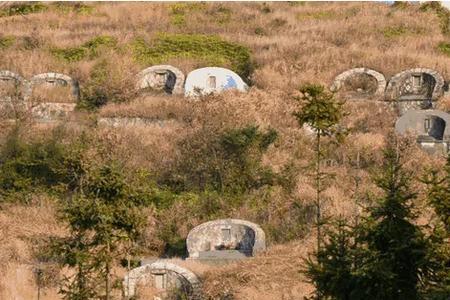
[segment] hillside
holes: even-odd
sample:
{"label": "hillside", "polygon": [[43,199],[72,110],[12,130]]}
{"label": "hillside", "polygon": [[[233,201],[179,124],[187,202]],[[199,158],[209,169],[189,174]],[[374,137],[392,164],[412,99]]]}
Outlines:
{"label": "hillside", "polygon": [[[366,67],[380,72],[388,79],[404,70],[421,67],[437,70],[446,80],[450,79],[450,41],[447,26],[433,9],[420,9],[419,5],[390,5],[373,2],[332,2],[152,3],[58,3],[19,4],[4,1],[0,5],[0,70],[8,70],[28,79],[37,74],[50,72],[68,75],[79,83],[80,97],[76,102],[64,91],[36,91],[35,98],[53,98],[47,102],[73,103],[77,108],[66,122],[11,122],[2,116],[0,139],[0,299],[36,299],[38,286],[34,270],[44,264],[45,276],[41,293],[41,300],[59,299],[57,282],[68,270],[60,270],[50,262],[40,260],[40,247],[53,237],[62,237],[68,234],[67,224],[59,219],[57,211],[73,182],[69,179],[78,169],[93,170],[114,163],[125,180],[144,196],[147,226],[135,259],[153,256],[177,258],[186,254],[185,239],[190,229],[205,221],[222,218],[246,219],[259,224],[266,232],[268,252],[244,262],[198,272],[209,299],[302,299],[314,290],[301,272],[307,255],[314,247],[314,185],[309,166],[314,157],[314,141],[304,128],[300,128],[293,114],[297,107],[298,87],[311,83],[330,87],[336,75],[356,67]],[[382,150],[398,116],[389,104],[375,97],[366,101],[347,101],[344,107],[348,113],[341,124],[351,130],[341,145],[330,143],[324,168],[335,175],[324,191],[324,213],[327,217],[342,216],[351,219],[360,213],[360,204],[369,205],[372,197],[380,193],[371,179],[382,160]],[[186,75],[194,69],[211,66],[230,68],[250,86],[247,94],[231,91],[194,100],[178,95],[139,93],[135,90],[136,76],[142,69],[159,64],[176,66]],[[413,136],[403,138],[405,167],[418,180],[429,167],[440,168],[446,158],[427,154],[418,147]],[[100,118],[136,118],[152,120],[149,125],[101,126]],[[415,179],[414,187],[418,192],[417,204],[421,209],[420,223],[428,223],[432,211],[424,202],[424,184]],[[228,156],[226,141],[249,142]],[[439,100],[437,107],[450,112],[450,98],[446,95]],[[117,263],[114,273],[123,276],[125,269]]]}

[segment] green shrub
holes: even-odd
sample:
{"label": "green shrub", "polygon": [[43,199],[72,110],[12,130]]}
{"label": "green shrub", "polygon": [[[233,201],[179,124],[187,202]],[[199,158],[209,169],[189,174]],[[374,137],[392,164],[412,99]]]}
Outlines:
{"label": "green shrub", "polygon": [[25,200],[32,191],[57,191],[62,185],[70,188],[77,178],[83,171],[78,153],[81,148],[81,144],[74,144],[72,149],[68,149],[60,141],[62,133],[60,129],[56,129],[47,140],[27,143],[22,140],[19,134],[19,129],[17,128],[10,133],[0,151],[0,200],[16,200],[20,199]]}
{"label": "green shrub", "polygon": [[0,11],[0,17],[19,15],[25,15],[29,14],[42,12],[46,10],[47,10],[47,6],[38,2],[23,2],[21,3],[15,3],[1,10]]}
{"label": "green shrub", "polygon": [[81,84],[81,98],[78,104],[78,108],[89,110],[93,110],[109,102],[114,102],[116,103],[125,102],[131,99],[134,95],[134,91],[133,78],[126,77],[125,72],[121,72],[115,64],[115,62],[108,59],[103,59],[95,64],[89,75],[89,79]]}
{"label": "green shrub", "polygon": [[15,44],[16,38],[13,36],[2,36],[4,37],[0,37],[0,49],[5,49],[10,47]]}
{"label": "green shrub", "polygon": [[277,184],[277,175],[268,167],[262,166],[262,155],[277,138],[277,132],[273,129],[263,132],[256,126],[248,126],[243,128],[228,130],[222,133],[200,132],[197,136],[189,137],[189,141],[184,141],[181,147],[181,159],[167,174],[162,183],[177,192],[193,192],[214,191],[224,194],[233,195],[242,194],[269,185]]}
{"label": "green shrub", "polygon": [[228,67],[247,80],[253,69],[253,65],[251,61],[250,50],[244,46],[226,41],[217,36],[211,35],[189,34],[160,34],[152,41],[151,45],[147,44],[144,39],[140,38],[135,39],[131,46],[136,60],[143,65],[153,65],[167,62],[170,58],[177,58],[196,59],[205,64]]}
{"label": "green shrub", "polygon": [[59,48],[55,48],[51,50],[54,56],[68,62],[76,62],[82,60],[86,58],[92,59],[98,57],[102,49],[115,47],[117,44],[117,39],[113,37],[109,36],[98,36],[86,42],[79,47]]}

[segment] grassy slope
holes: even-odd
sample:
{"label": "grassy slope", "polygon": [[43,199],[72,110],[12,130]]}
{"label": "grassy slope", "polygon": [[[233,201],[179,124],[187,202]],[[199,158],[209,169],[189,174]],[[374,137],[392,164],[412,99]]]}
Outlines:
{"label": "grassy slope", "polygon": [[[186,103],[182,98],[170,103],[163,99],[155,99],[142,110],[137,104],[107,105],[100,113],[105,116],[143,114],[149,117],[164,117],[167,109],[182,120],[188,113],[192,120],[190,130],[168,129],[156,132],[152,129],[135,132],[117,131],[114,135],[117,157],[127,157],[129,165],[143,165],[158,169],[161,157],[169,159],[175,151],[175,142],[212,120],[224,127],[244,125],[253,122],[265,127],[272,126],[280,132],[280,141],[267,153],[266,162],[276,169],[292,161],[299,167],[307,163],[310,152],[309,142],[296,127],[291,115],[293,107],[290,97],[295,87],[306,82],[330,83],[335,75],[351,67],[364,66],[380,71],[388,77],[405,69],[420,66],[434,68],[450,79],[450,58],[438,52],[437,45],[445,39],[440,30],[437,17],[432,13],[419,12],[417,8],[395,9],[379,3],[312,3],[302,4],[272,3],[210,4],[187,8],[184,17],[179,17],[169,5],[154,3],[96,4],[93,11],[78,13],[72,11],[62,12],[52,8],[41,13],[0,18],[1,36],[15,36],[16,43],[0,50],[0,69],[8,69],[28,77],[34,74],[53,71],[70,74],[82,82],[87,81],[94,64],[105,58],[114,62],[122,80],[131,80],[137,72],[147,66],[134,62],[128,44],[137,36],[150,40],[157,32],[217,34],[225,40],[237,42],[250,48],[257,67],[252,77],[254,87],[248,95],[227,94],[205,103]],[[301,282],[298,271],[301,266],[300,258],[308,251],[310,242],[307,240],[276,246],[264,256],[237,266],[226,267],[220,272],[206,273],[207,291],[211,296],[231,287],[240,299],[283,299],[299,299],[312,289]],[[0,231],[5,240],[0,246],[1,267],[5,276],[0,276],[0,299],[28,299],[37,292],[30,266],[32,237],[50,234],[60,234],[62,230],[54,219],[52,206],[45,203],[31,207],[9,206],[0,211]],[[382,145],[383,138],[392,126],[394,117],[387,114],[385,106],[372,104],[347,104],[352,114],[346,121],[350,125],[365,123],[369,131],[353,133],[343,149],[349,158],[358,151],[374,160],[378,159],[376,152]],[[335,167],[337,178],[325,193],[329,198],[326,209],[329,214],[352,214],[355,208],[352,198],[353,171],[346,166]],[[97,57],[70,63],[65,62],[52,55],[51,48],[77,47],[100,35],[114,36],[118,42],[118,49],[108,48]],[[307,177],[299,173],[294,194],[287,198],[275,193],[269,218],[272,226],[281,226],[293,199],[308,202],[312,193]],[[412,169],[438,163],[411,146],[411,159],[407,164]],[[204,65],[197,60],[172,58],[165,63],[176,65],[185,72]],[[244,207],[234,215],[245,218],[254,218],[249,207]],[[369,172],[361,170],[362,185],[370,191]],[[43,299],[58,299],[54,288],[49,288]],[[110,130],[99,130],[99,134],[111,135]]]}

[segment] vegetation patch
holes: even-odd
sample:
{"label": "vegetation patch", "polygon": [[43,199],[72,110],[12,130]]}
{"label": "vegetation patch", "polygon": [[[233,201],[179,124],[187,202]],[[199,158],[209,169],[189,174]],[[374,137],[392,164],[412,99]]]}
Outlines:
{"label": "vegetation patch", "polygon": [[107,48],[115,47],[117,44],[117,39],[113,37],[109,36],[99,36],[90,40],[78,47],[60,48],[55,48],[51,50],[52,54],[56,57],[69,62],[76,62],[88,57],[90,60],[98,56],[102,49]]}
{"label": "vegetation patch", "polygon": [[16,3],[12,4],[1,10],[0,11],[0,17],[5,17],[17,15],[25,15],[42,12],[48,9],[49,8],[45,5],[41,3],[37,2],[23,2],[21,3]]}
{"label": "vegetation patch", "polygon": [[231,9],[220,5],[220,6],[213,10],[209,12],[210,15],[213,20],[215,20],[216,23],[223,25],[223,24],[227,24],[230,22],[232,13]]}
{"label": "vegetation patch", "polygon": [[425,32],[425,30],[421,28],[411,28],[401,25],[397,26],[388,26],[381,30],[383,34],[386,38],[393,38],[406,35],[417,34],[421,34]]}
{"label": "vegetation patch", "polygon": [[16,40],[17,39],[13,36],[2,36],[4,37],[0,37],[0,49],[5,49],[10,47],[13,46]]}
{"label": "vegetation patch", "polygon": [[56,2],[54,5],[59,12],[67,14],[73,12],[77,14],[84,15],[88,15],[92,14],[95,10],[95,7],[86,4],[81,2]]}
{"label": "vegetation patch", "polygon": [[194,11],[198,11],[204,9],[206,4],[202,3],[176,3],[169,6],[171,19],[171,23],[176,26],[184,26],[186,23],[186,14]]}
{"label": "vegetation patch", "polygon": [[440,42],[438,46],[438,50],[444,54],[448,55],[449,57],[450,55],[450,43],[446,42]]}
{"label": "vegetation patch", "polygon": [[322,20],[331,19],[335,17],[336,16],[334,12],[330,11],[318,11],[316,12],[302,12],[298,14],[297,15],[297,19],[302,21],[305,20]]}
{"label": "vegetation patch", "polygon": [[248,48],[241,45],[223,40],[219,37],[214,35],[186,34],[167,34],[161,33],[152,41],[151,45],[147,44],[143,38],[138,38],[134,40],[131,46],[136,60],[143,65],[152,65],[164,63],[173,58],[197,59],[206,64],[217,66],[229,67],[243,78],[248,78],[253,69],[250,52]]}
{"label": "vegetation patch", "polygon": [[434,11],[437,15],[440,20],[440,24],[441,30],[443,34],[448,34],[450,31],[450,11],[446,8],[442,6],[440,2],[435,1],[431,1],[425,3],[420,6],[420,10],[423,11]]}

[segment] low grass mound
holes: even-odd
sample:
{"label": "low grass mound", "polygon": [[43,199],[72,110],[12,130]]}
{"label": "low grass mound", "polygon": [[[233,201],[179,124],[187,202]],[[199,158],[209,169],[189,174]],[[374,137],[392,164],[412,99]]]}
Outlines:
{"label": "low grass mound", "polygon": [[98,36],[86,42],[79,47],[59,48],[53,48],[51,51],[54,56],[68,62],[75,62],[80,61],[86,58],[90,58],[91,59],[97,57],[102,49],[107,48],[115,47],[117,44],[117,39],[113,37],[109,36]]}
{"label": "low grass mound", "polygon": [[152,65],[164,63],[173,58],[197,59],[206,65],[228,67],[247,80],[253,69],[250,50],[244,46],[226,41],[215,35],[189,34],[160,34],[149,44],[142,38],[135,39],[132,44],[132,49],[135,59],[143,65]]}

